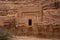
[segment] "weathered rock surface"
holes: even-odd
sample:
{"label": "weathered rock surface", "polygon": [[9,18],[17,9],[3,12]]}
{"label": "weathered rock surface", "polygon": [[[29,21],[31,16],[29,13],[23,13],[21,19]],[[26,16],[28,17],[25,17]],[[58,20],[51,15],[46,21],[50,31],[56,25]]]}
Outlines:
{"label": "weathered rock surface", "polygon": [[[13,34],[18,35],[24,35],[31,36],[29,35],[41,37],[45,37],[48,38],[46,37],[50,38],[53,37],[60,38],[60,5],[59,7],[60,0],[22,0],[24,1],[20,0],[5,0],[7,1],[2,0],[4,1],[0,0],[0,26],[5,29],[7,29],[13,33]],[[31,23],[31,25],[28,24]]]}

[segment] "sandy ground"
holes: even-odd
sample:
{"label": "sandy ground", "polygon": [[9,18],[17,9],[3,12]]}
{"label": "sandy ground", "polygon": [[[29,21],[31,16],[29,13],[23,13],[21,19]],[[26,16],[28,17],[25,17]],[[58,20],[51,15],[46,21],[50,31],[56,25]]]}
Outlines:
{"label": "sandy ground", "polygon": [[9,40],[60,40],[60,39],[54,39],[56,38],[52,39],[47,39],[39,38],[33,37],[21,36],[15,36]]}

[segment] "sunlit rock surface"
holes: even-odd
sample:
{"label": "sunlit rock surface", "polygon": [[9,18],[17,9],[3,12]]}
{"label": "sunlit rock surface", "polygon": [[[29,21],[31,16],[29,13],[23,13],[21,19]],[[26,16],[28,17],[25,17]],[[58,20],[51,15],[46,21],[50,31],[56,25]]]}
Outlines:
{"label": "sunlit rock surface", "polygon": [[0,24],[1,28],[7,29],[12,32],[12,33],[16,35],[20,35],[21,37],[21,35],[34,36],[42,37],[47,38],[52,38],[53,37],[60,38],[60,5],[59,7],[60,0],[0,0]]}

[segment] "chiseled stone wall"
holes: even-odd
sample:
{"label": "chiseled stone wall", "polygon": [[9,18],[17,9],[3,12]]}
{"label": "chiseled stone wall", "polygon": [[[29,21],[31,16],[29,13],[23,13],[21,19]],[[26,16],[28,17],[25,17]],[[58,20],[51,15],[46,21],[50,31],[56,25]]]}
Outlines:
{"label": "chiseled stone wall", "polygon": [[[49,36],[54,37],[54,36],[57,37],[55,36],[59,37],[60,36],[59,32],[60,34],[60,11],[59,13],[60,9],[60,6],[58,6],[60,2],[57,2],[60,0],[22,0],[24,1],[20,0],[15,1],[17,0],[8,0],[4,1],[5,0],[1,1],[0,2],[0,22],[1,20],[0,25],[4,24],[2,25],[9,30],[10,31],[17,35],[29,35],[27,36],[32,35],[33,35],[45,37],[51,37]],[[33,20],[32,21],[32,25],[31,28],[28,24],[29,19]],[[56,3],[58,5],[55,5],[55,1]],[[6,26],[7,27],[5,27],[5,26]]]}
{"label": "chiseled stone wall", "polygon": [[[6,0],[6,1],[3,0],[3,1],[0,1],[0,9],[2,11],[2,14],[3,14],[3,12],[4,12],[4,14],[6,14],[7,16],[9,16],[9,17],[14,17],[14,15],[17,23],[17,25],[21,23],[25,23],[26,25],[28,25],[28,21],[30,19],[32,20],[32,22],[34,24],[34,23],[39,23],[40,24],[46,25],[46,24],[53,24],[57,22],[58,25],[58,23],[57,20],[59,20],[59,19],[54,19],[53,17],[51,17],[53,14],[58,14],[56,13],[57,11],[55,9],[50,9],[49,5],[52,5],[52,4],[55,5],[53,4],[55,2],[55,0],[48,0],[47,2],[46,0],[30,0],[28,1],[28,0],[24,0],[22,1],[22,0]],[[47,10],[44,10],[44,8]],[[6,10],[6,11],[3,11],[3,10]],[[48,7],[46,8],[46,7]],[[54,13],[52,14],[52,13]],[[14,1],[14,2],[13,1]],[[20,2],[19,2],[20,1]],[[2,4],[2,5],[1,5]],[[48,9],[47,8],[48,8]],[[58,9],[57,9],[58,10]],[[6,13],[5,13],[6,12]]]}

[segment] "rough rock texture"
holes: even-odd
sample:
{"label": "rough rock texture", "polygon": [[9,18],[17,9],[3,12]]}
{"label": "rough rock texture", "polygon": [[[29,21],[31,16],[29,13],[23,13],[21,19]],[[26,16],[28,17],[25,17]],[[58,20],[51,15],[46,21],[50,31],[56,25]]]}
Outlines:
{"label": "rough rock texture", "polygon": [[[16,35],[23,35],[32,36],[45,37],[51,38],[52,37],[60,38],[60,5],[59,7],[60,0],[4,0],[6,1],[2,0],[4,1],[0,0],[0,25],[2,28],[6,28],[7,29]],[[29,25],[29,20],[32,20],[30,21],[32,25]]]}

